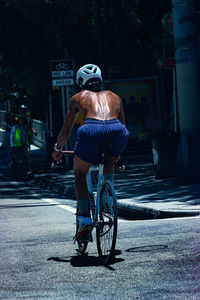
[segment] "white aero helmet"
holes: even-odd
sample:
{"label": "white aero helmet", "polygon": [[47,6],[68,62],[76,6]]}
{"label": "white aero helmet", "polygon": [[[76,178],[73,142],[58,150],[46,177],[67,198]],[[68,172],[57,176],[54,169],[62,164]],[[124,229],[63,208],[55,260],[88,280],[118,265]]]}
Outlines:
{"label": "white aero helmet", "polygon": [[91,64],[87,64],[83,66],[77,71],[76,78],[76,82],[80,87],[84,86],[87,81],[93,78],[96,78],[102,81],[101,71],[99,67],[97,65]]}

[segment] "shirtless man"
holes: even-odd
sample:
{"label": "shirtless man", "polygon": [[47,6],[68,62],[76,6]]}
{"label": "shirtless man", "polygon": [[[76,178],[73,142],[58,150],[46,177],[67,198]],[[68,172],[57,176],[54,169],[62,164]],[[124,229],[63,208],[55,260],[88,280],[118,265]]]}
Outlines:
{"label": "shirtless man", "polygon": [[80,112],[85,119],[85,123],[77,130],[77,141],[74,148],[75,156],[74,160],[75,182],[75,187],[78,209],[79,207],[79,228],[77,238],[80,238],[86,231],[90,231],[92,222],[88,207],[88,192],[86,178],[89,169],[92,163],[98,163],[99,157],[99,151],[98,147],[101,142],[108,142],[112,144],[107,155],[105,156],[104,173],[105,179],[114,180],[114,165],[119,159],[128,142],[129,133],[125,126],[125,118],[121,98],[111,91],[101,91],[101,86],[102,80],[101,71],[97,65],[88,64],[79,69],[76,75],[76,81],[82,91],[76,94],[71,98],[65,121],[57,139],[52,156],[57,163],[61,160],[62,154],[62,148],[67,141],[76,118],[77,113]]}

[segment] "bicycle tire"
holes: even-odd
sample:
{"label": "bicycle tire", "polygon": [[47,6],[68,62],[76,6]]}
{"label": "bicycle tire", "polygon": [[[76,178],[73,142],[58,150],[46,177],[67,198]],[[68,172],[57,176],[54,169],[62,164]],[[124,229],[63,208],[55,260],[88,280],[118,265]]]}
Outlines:
{"label": "bicycle tire", "polygon": [[[105,181],[102,186],[100,192],[100,210],[98,218],[98,223],[96,229],[97,248],[99,256],[102,260],[104,264],[107,264],[113,259],[114,255],[115,248],[117,236],[117,204],[114,189],[109,181]],[[105,199],[106,196],[106,201]]]}

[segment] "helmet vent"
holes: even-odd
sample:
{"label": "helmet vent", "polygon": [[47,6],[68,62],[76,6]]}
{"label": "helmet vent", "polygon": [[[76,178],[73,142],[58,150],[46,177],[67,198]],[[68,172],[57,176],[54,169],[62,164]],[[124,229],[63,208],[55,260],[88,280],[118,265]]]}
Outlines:
{"label": "helmet vent", "polygon": [[[92,64],[89,64],[85,65],[79,69],[76,75],[76,81],[79,86],[84,86],[88,80],[93,79],[91,78],[96,78],[100,80],[101,83],[102,81],[101,71],[100,68],[97,66]],[[81,81],[78,79],[82,78]]]}

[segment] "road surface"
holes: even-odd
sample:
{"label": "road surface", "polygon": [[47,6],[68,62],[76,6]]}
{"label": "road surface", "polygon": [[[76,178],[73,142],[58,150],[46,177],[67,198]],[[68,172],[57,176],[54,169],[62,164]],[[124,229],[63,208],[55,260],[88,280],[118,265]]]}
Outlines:
{"label": "road surface", "polygon": [[59,198],[51,192],[21,182],[12,182],[1,178],[0,185],[0,299],[81,299],[102,300],[121,299],[125,300],[158,299],[200,299],[200,217],[157,220],[133,221],[119,219],[119,229],[115,260],[107,267],[103,266],[98,256],[95,242],[89,244],[88,255],[81,256],[76,253],[76,247],[73,243],[73,237],[75,233],[75,204],[74,200]]}

